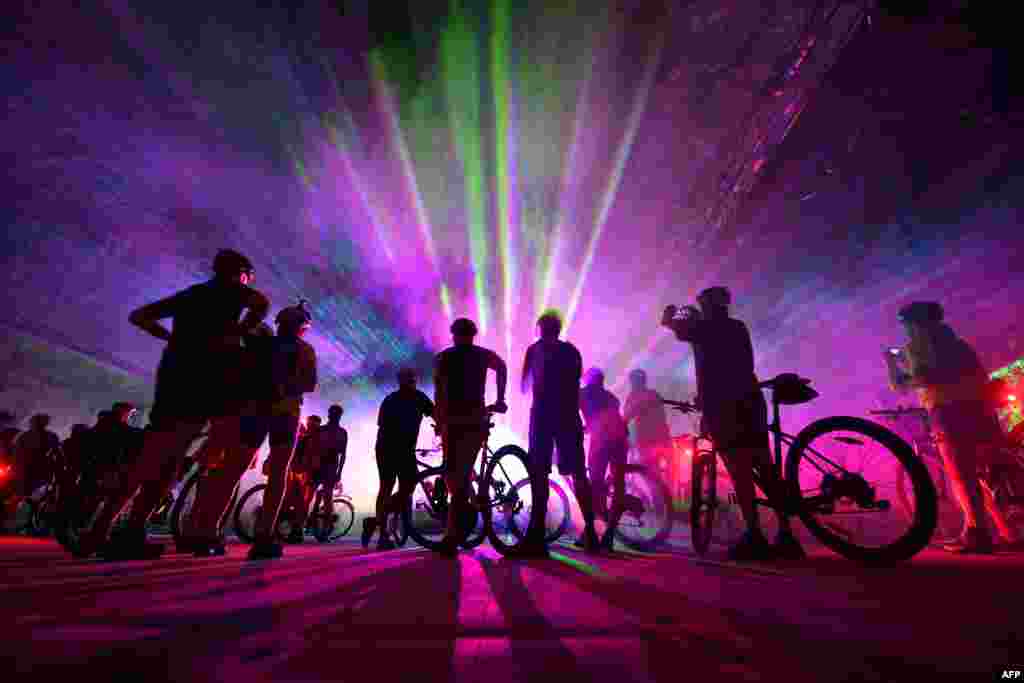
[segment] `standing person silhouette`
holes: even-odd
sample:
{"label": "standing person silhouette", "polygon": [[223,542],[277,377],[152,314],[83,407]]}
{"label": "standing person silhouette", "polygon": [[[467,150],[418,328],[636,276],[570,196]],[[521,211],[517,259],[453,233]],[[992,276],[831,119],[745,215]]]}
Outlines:
{"label": "standing person silhouette", "polygon": [[553,455],[557,447],[559,473],[572,476],[575,492],[584,517],[585,527],[581,541],[585,550],[590,554],[599,550],[599,542],[594,525],[593,494],[586,470],[586,460],[583,442],[583,425],[580,415],[580,385],[582,373],[582,356],[574,344],[558,339],[562,326],[561,318],[556,311],[546,311],[536,322],[541,338],[529,347],[525,355],[521,383],[522,392],[532,391],[529,433],[529,457],[533,506],[526,538],[516,554],[527,556],[546,556],[546,516]]}
{"label": "standing person silhouette", "polygon": [[[735,487],[737,497],[747,528],[741,540],[729,549],[729,558],[742,561],[770,559],[774,556],[799,560],[805,554],[792,532],[788,516],[778,511],[780,528],[774,549],[770,546],[761,529],[755,503],[754,467],[759,466],[767,497],[778,502],[784,499],[781,484],[774,476],[769,439],[767,405],[758,385],[750,335],[745,323],[728,315],[732,296],[724,286],[704,289],[698,296],[699,310],[692,306],[686,307],[687,317],[677,319],[674,305],[665,309],[661,324],[672,329],[679,340],[691,343],[694,351],[696,379],[703,426],[722,455]],[[784,510],[785,506],[779,503],[775,510]]]}
{"label": "standing person silhouette", "polygon": [[486,438],[486,425],[488,418],[485,402],[487,369],[495,370],[497,378],[497,401],[493,409],[499,412],[506,412],[505,396],[507,384],[507,365],[494,351],[477,346],[473,342],[477,332],[476,324],[465,318],[458,318],[451,327],[454,345],[438,354],[435,361],[435,420],[441,432],[446,484],[451,497],[445,535],[442,541],[442,553],[451,557],[456,556],[461,535],[459,521],[468,504],[467,495],[469,474]]}
{"label": "standing person silhouette", "polygon": [[641,369],[634,369],[629,375],[631,390],[627,396],[623,410],[623,416],[626,422],[633,425],[635,443],[642,463],[652,472],[661,474],[660,460],[665,460],[671,468],[675,457],[671,442],[671,435],[665,407],[660,394],[648,386],[647,373]]}
{"label": "standing person silhouette", "polygon": [[[389,550],[394,548],[394,541],[388,537],[388,515],[401,514],[415,487],[417,472],[415,451],[422,419],[434,415],[434,405],[426,395],[416,387],[417,379],[416,370],[404,367],[397,375],[399,389],[389,394],[381,404],[378,417],[378,431],[375,449],[380,483],[376,504],[376,516],[365,520],[361,539],[363,547],[368,547],[375,530],[380,530],[378,549]],[[397,479],[399,487],[397,495],[391,496]]]}
{"label": "standing person silhouette", "polygon": [[[89,532],[83,535],[77,554],[88,557],[105,543],[112,523],[141,485],[156,481],[167,486],[145,486],[133,504],[133,512],[128,527],[107,545],[104,554],[110,559],[145,559],[158,557],[162,552],[163,545],[147,543],[145,521],[161,501],[190,445],[211,419],[227,416],[231,409],[242,363],[241,338],[265,319],[270,304],[265,296],[249,286],[254,276],[253,264],[245,256],[231,249],[218,251],[213,264],[214,278],[133,311],[129,318],[132,324],[155,337],[167,342],[157,371],[155,397],[141,455],[138,461],[124,473],[123,485],[102,511]],[[229,441],[238,438],[236,425],[227,429]],[[167,329],[159,321],[173,318],[173,331]]]}
{"label": "standing person silhouette", "polygon": [[[580,393],[580,408],[585,420],[586,430],[590,436],[588,459],[588,470],[594,497],[596,512],[607,519],[609,525],[601,539],[601,548],[612,551],[614,535],[623,512],[625,489],[625,469],[628,452],[628,428],[621,414],[620,401],[605,386],[605,374],[598,368],[590,368],[583,377],[584,385]],[[605,479],[609,466],[612,472],[614,493],[612,510],[607,509],[608,493]]]}

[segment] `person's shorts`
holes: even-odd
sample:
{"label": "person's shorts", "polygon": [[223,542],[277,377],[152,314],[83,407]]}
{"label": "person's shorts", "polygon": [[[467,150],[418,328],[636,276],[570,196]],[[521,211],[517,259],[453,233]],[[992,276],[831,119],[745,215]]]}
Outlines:
{"label": "person's shorts", "polygon": [[584,474],[586,470],[586,461],[582,423],[578,420],[562,425],[545,424],[531,419],[529,439],[529,455],[530,465],[539,471],[550,472],[553,464],[553,455],[557,449],[557,461],[559,472],[564,475],[573,475]]}
{"label": "person's shorts", "polygon": [[766,448],[770,446],[769,439],[767,405],[762,394],[757,392],[744,399],[704,406],[702,418],[702,427],[710,436],[717,449],[742,448]]}
{"label": "person's shorts", "polygon": [[627,439],[610,439],[605,442],[597,444],[591,443],[590,451],[588,457],[588,467],[591,477],[597,477],[603,480],[610,465],[625,465],[627,460],[629,444]]}
{"label": "person's shorts", "polygon": [[338,479],[338,462],[325,462],[320,464],[313,476],[313,481],[314,485],[323,485],[332,490],[337,483]]}
{"label": "person's shorts", "polygon": [[150,424],[157,429],[169,429],[180,423],[203,423],[211,418],[236,412],[241,403],[235,389],[243,384],[237,375],[241,356],[235,358],[225,354],[185,355],[167,350],[161,359],[157,372],[154,400],[149,417]]}
{"label": "person's shorts", "polygon": [[415,444],[399,446],[390,446],[386,444],[378,444],[376,451],[376,458],[381,485],[384,486],[386,482],[396,482],[410,489],[414,486],[418,472],[415,457]]}
{"label": "person's shorts", "polygon": [[450,424],[442,430],[442,448],[444,456],[443,466],[445,474],[464,473],[468,474],[479,456],[486,437],[486,430],[473,424]]}
{"label": "person's shorts", "polygon": [[940,436],[957,445],[963,447],[1000,445],[1006,443],[1007,438],[1000,425],[997,417],[985,401],[958,401],[936,406],[930,412],[931,420]]}
{"label": "person's shorts", "polygon": [[300,416],[297,412],[289,411],[275,411],[270,403],[257,407],[250,406],[240,417],[241,443],[246,447],[252,449],[258,449],[268,437],[271,448],[286,447],[294,448],[297,438]]}

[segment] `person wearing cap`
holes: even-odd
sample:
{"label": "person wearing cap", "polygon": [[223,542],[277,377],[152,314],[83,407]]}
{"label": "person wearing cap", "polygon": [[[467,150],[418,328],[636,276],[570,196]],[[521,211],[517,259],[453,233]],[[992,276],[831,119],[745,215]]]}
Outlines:
{"label": "person wearing cap", "polygon": [[[416,370],[404,367],[397,375],[399,388],[391,393],[382,401],[378,416],[378,430],[375,449],[380,485],[376,503],[376,516],[364,520],[361,540],[364,548],[368,547],[375,531],[379,530],[378,550],[394,549],[394,543],[388,536],[388,515],[401,513],[415,487],[417,472],[415,450],[423,417],[434,416],[434,405],[423,391],[418,390]],[[399,488],[397,494],[391,496],[397,480]]]}
{"label": "person wearing cap", "polygon": [[445,535],[442,544],[442,553],[451,557],[457,554],[460,532],[458,521],[469,503],[467,493],[470,473],[484,443],[488,418],[485,401],[487,370],[494,370],[497,378],[497,401],[494,407],[500,412],[507,410],[505,399],[507,384],[507,364],[494,351],[473,344],[478,328],[470,319],[460,318],[453,322],[450,329],[454,344],[436,355],[434,372],[435,390],[435,419],[441,432],[446,484],[451,498]]}
{"label": "person wearing cap", "polygon": [[[767,406],[755,373],[752,343],[747,325],[730,316],[731,295],[726,287],[710,287],[698,295],[699,308],[687,305],[684,318],[676,318],[677,308],[671,305],[665,309],[661,324],[672,330],[679,340],[690,343],[693,349],[698,395],[702,413],[702,426],[722,455],[734,484],[738,501],[747,529],[741,539],[729,549],[729,558],[740,561],[765,560],[773,558],[799,559],[804,557],[804,552],[792,531],[788,515],[778,512],[780,528],[773,548],[763,534],[755,505],[754,466],[759,467],[768,498],[781,502],[784,496],[781,483],[772,475]],[[775,509],[782,510],[786,506],[779,504]]]}
{"label": "person wearing cap", "polygon": [[[137,463],[124,473],[123,484],[103,508],[90,531],[83,534],[76,555],[88,556],[101,549],[108,559],[146,559],[162,554],[162,545],[146,542],[145,523],[171,486],[181,460],[207,423],[213,419],[230,416],[233,392],[240,381],[242,336],[257,326],[267,315],[270,301],[251,286],[254,270],[248,258],[235,250],[223,249],[217,253],[213,263],[214,278],[133,311],[128,319],[136,327],[167,343],[157,370],[155,394],[141,455]],[[148,483],[132,503],[132,515],[125,529],[106,542],[112,523],[140,487]],[[160,320],[173,319],[173,331],[164,327]],[[238,429],[227,426],[228,434]]]}
{"label": "person wearing cap", "polygon": [[992,403],[987,374],[976,352],[944,322],[944,310],[938,302],[913,302],[898,311],[909,341],[891,361],[890,370],[894,388],[912,388],[917,390],[919,398],[939,436],[938,446],[947,474],[966,519],[965,535],[958,542],[946,545],[946,549],[956,553],[989,554],[995,550],[990,521],[1006,547],[1019,548],[1022,542],[988,491],[980,485],[978,474],[979,463],[994,462],[1006,440]]}

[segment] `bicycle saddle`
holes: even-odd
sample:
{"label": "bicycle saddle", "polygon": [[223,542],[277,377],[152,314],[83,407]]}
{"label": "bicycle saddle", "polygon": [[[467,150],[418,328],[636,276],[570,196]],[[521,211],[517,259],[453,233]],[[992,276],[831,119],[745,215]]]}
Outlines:
{"label": "bicycle saddle", "polygon": [[773,401],[783,405],[797,405],[809,402],[818,397],[819,393],[809,386],[811,380],[800,377],[793,373],[783,373],[772,379],[760,383],[759,387],[771,389],[773,393]]}

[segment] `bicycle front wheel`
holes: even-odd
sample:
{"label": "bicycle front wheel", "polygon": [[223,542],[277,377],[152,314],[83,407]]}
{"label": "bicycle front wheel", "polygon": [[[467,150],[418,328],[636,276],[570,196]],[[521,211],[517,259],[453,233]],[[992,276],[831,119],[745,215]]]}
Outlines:
{"label": "bicycle front wheel", "polygon": [[409,533],[408,526],[405,522],[409,515],[404,508],[402,512],[389,515],[388,520],[388,530],[392,539],[398,548],[405,546],[409,538]]}
{"label": "bicycle front wheel", "polygon": [[700,555],[706,554],[712,539],[718,503],[717,490],[717,458],[715,453],[710,450],[696,454],[692,461],[690,523],[691,529],[691,543],[694,550]]}
{"label": "bicycle front wheel", "polygon": [[[549,480],[549,494],[545,519],[545,541],[550,544],[558,540],[568,529],[571,519],[570,500],[564,488],[554,480]],[[520,513],[507,517],[507,523],[511,532],[520,538],[524,537],[528,528],[532,507],[532,500],[530,500],[530,482],[528,478],[519,481],[515,485],[516,498],[524,503]]]}
{"label": "bicycle front wheel", "polygon": [[517,446],[510,445],[500,448],[494,455],[485,477],[486,489],[493,494],[489,503],[483,510],[485,528],[492,546],[503,555],[511,553],[522,544],[528,527],[532,500],[527,452]]}
{"label": "bicycle front wheel", "polygon": [[651,551],[662,545],[669,537],[674,522],[671,495],[667,487],[659,477],[645,466],[639,465],[625,465],[625,497],[622,515],[616,528],[616,538],[628,547],[643,552]]}
{"label": "bicycle front wheel", "polygon": [[345,535],[350,531],[354,521],[354,508],[348,500],[340,497],[333,499],[330,514],[320,515],[321,519],[315,520],[315,531],[314,535],[320,543],[332,542]]}
{"label": "bicycle front wheel", "polygon": [[411,499],[411,505],[403,510],[404,524],[411,538],[421,546],[430,550],[439,551],[446,531],[449,503],[449,496],[443,468],[425,468],[418,475]]}
{"label": "bicycle front wheel", "polygon": [[[937,493],[927,469],[907,442],[885,427],[861,418],[841,416],[816,421],[800,432],[790,446],[786,463],[786,484],[789,498],[797,505],[795,511],[810,532],[823,544],[843,556],[865,564],[884,565],[908,560],[928,545],[937,525]],[[901,475],[906,479],[905,494],[912,497],[913,514],[909,517],[899,510],[897,484]]]}
{"label": "bicycle front wheel", "polygon": [[169,518],[169,522],[171,533],[176,544],[181,546],[182,540],[193,535],[194,529],[192,521],[192,514],[202,473],[196,471],[188,480],[182,488],[178,498],[174,501]]}

